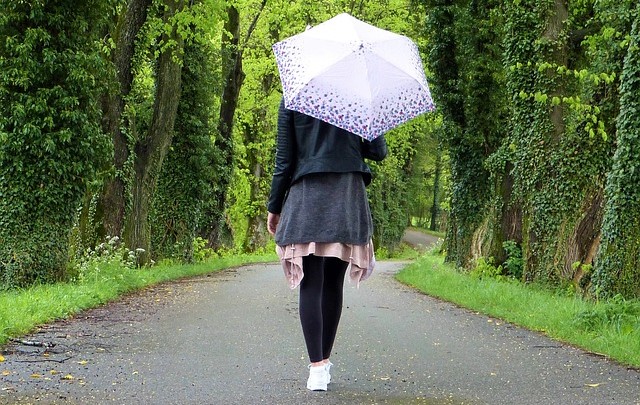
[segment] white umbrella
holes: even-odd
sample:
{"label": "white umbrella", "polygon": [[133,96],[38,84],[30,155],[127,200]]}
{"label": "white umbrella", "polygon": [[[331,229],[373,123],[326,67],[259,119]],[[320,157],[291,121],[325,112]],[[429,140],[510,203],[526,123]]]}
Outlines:
{"label": "white umbrella", "polygon": [[325,22],[273,45],[282,84],[286,107],[315,117],[371,140],[418,115],[435,109],[416,44],[407,37],[378,28],[363,22],[347,14],[341,14]]}

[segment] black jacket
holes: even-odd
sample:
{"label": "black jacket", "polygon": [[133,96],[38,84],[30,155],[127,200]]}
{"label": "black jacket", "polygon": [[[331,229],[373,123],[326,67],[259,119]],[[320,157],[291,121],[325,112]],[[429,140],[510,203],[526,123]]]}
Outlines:
{"label": "black jacket", "polygon": [[268,211],[275,214],[280,214],[287,191],[292,184],[303,176],[311,173],[334,172],[332,173],[361,172],[366,186],[371,182],[371,170],[364,161],[365,158],[377,161],[384,159],[387,153],[387,148],[385,138],[381,136],[370,142],[350,132],[310,116],[285,108],[282,101],[279,112],[276,157],[276,162],[268,205]]}

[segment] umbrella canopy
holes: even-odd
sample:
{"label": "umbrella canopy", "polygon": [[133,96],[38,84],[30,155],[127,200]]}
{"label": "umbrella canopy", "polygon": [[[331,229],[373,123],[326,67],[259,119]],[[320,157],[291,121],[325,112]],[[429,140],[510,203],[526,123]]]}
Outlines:
{"label": "umbrella canopy", "polygon": [[286,107],[320,119],[359,135],[368,140],[374,139],[378,136],[420,114],[435,110],[417,47],[409,38],[367,24],[347,14],[341,14],[325,22],[273,45],[273,49],[280,74]]}

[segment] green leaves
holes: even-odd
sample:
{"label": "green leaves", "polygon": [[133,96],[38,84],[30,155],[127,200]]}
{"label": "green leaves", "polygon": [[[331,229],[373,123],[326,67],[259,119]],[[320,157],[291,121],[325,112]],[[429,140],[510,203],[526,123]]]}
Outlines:
{"label": "green leaves", "polygon": [[637,147],[640,142],[640,79],[640,49],[637,45],[640,41],[640,6],[638,4],[632,30],[629,37],[631,42],[624,60],[620,86],[620,110],[617,120],[617,145],[613,159],[613,166],[609,172],[605,189],[606,199],[602,229],[602,242],[594,274],[594,292],[600,296],[611,296],[618,293],[627,296],[640,296],[640,220],[640,188],[640,151]]}
{"label": "green leaves", "polygon": [[0,172],[6,174],[0,178],[0,224],[0,240],[3,246],[0,250],[0,288],[27,284],[35,280],[47,281],[60,278],[66,269],[68,236],[85,184],[107,159],[108,140],[100,130],[99,97],[106,81],[107,65],[96,46],[107,18],[95,11],[107,8],[109,1],[98,2],[89,7],[80,7],[73,1],[45,5],[32,2],[12,2],[11,10],[0,19],[0,124]]}

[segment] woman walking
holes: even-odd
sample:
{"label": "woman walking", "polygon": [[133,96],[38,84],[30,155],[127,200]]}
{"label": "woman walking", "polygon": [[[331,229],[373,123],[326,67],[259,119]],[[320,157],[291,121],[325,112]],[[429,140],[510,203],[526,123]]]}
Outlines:
{"label": "woman walking", "polygon": [[348,272],[351,280],[358,283],[370,276],[375,262],[372,241],[373,225],[365,187],[371,182],[371,172],[364,159],[380,161],[387,155],[387,148],[384,135],[370,142],[352,133],[305,114],[287,109],[281,101],[278,119],[276,161],[268,205],[268,230],[275,238],[278,253],[287,279],[292,290],[300,285],[299,314],[310,363],[307,389],[326,391],[330,378],[330,357],[342,311],[344,275]]}

